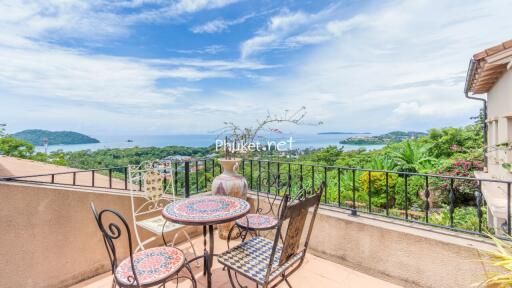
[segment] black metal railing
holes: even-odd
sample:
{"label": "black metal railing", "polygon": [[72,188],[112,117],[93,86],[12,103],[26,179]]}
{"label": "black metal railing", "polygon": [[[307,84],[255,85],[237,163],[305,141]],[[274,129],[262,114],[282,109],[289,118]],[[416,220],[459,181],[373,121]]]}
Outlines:
{"label": "black metal railing", "polygon": [[352,215],[362,213],[375,215],[433,226],[468,233],[482,235],[488,230],[492,233],[493,228],[486,228],[487,216],[486,202],[481,191],[483,183],[492,183],[507,194],[505,220],[500,232],[511,234],[511,205],[510,201],[512,182],[492,179],[480,179],[469,177],[393,171],[358,168],[263,160],[257,159],[244,159],[240,165],[240,173],[246,177],[250,189],[261,192],[274,193],[284,193],[275,189],[274,185],[268,185],[270,178],[277,176],[277,182],[284,181],[290,181],[290,190],[292,195],[303,189],[317,189],[320,182],[325,182],[325,192],[322,199],[322,205],[332,207],[349,210]]}
{"label": "black metal railing", "polygon": [[[20,176],[14,176],[0,177],[0,181],[12,181],[30,183],[50,184],[68,186],[72,186],[90,188],[103,188],[121,190],[129,190],[130,186],[128,174],[128,167],[112,167],[110,168],[105,168],[52,173]],[[216,159],[194,159],[189,161],[174,162],[168,170],[164,169],[163,174],[172,173],[175,188],[178,196],[187,197],[210,190],[212,178],[221,173],[221,168]],[[142,177],[138,177],[137,183],[132,183],[137,190],[141,191],[143,187]],[[164,185],[167,186],[167,182],[170,177],[164,177]]]}
{"label": "black metal railing", "polygon": [[[283,195],[288,189],[293,197],[300,191],[317,189],[321,182],[325,182],[325,192],[322,199],[322,206],[348,210],[352,215],[369,214],[474,234],[483,235],[485,231],[511,233],[511,195],[512,181],[507,181],[466,177],[369,169],[254,159],[243,159],[238,170],[247,180],[250,190]],[[125,190],[129,189],[127,167],[107,168],[25,176],[3,177],[0,181],[13,181]],[[211,182],[215,176],[221,174],[221,167],[216,159],[194,159],[172,164],[173,181],[178,196],[185,197],[211,190]],[[505,212],[501,219],[505,219],[504,224],[499,231],[493,231],[487,228],[487,204],[482,194],[482,185],[492,183],[506,195]],[[139,190],[142,190],[142,182],[138,182]]]}

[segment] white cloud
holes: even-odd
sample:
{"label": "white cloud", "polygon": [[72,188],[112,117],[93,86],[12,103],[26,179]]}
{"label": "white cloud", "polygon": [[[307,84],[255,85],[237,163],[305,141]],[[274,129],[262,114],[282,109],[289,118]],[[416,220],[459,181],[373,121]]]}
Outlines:
{"label": "white cloud", "polygon": [[201,49],[187,49],[171,50],[179,53],[186,54],[211,54],[209,55],[217,54],[221,52],[226,51],[226,47],[222,45],[209,45]]}
{"label": "white cloud", "polygon": [[[330,6],[325,9],[317,13],[312,14],[301,11],[292,12],[286,9],[281,11],[278,15],[271,17],[264,27],[258,31],[255,36],[243,42],[241,46],[241,58],[246,58],[254,54],[275,49],[289,48],[298,46],[299,42],[302,44],[310,44],[313,38],[322,37],[323,42],[326,35],[313,35],[313,31],[317,30],[318,23],[323,23],[334,10],[334,6]],[[312,42],[316,43],[320,41],[316,39]],[[303,33],[300,31],[308,31]],[[294,37],[297,40],[293,41]]]}
{"label": "white cloud", "polygon": [[252,14],[246,15],[232,20],[216,19],[205,23],[200,25],[195,26],[190,29],[193,33],[218,33],[222,32],[226,30],[231,26],[241,24],[256,15],[253,12]]}
{"label": "white cloud", "polygon": [[160,21],[167,18],[172,17],[176,17],[185,14],[189,14],[198,12],[204,10],[208,10],[220,8],[229,5],[239,2],[241,0],[177,0],[179,1],[174,1],[169,4],[163,4],[160,8],[141,12],[126,18],[130,21],[128,22],[149,21]]}
{"label": "white cloud", "polygon": [[428,1],[391,1],[367,8],[359,13],[340,19],[332,18],[338,13],[331,13],[326,17],[309,21],[307,16],[290,17],[293,21],[281,21],[284,33],[279,33],[269,25],[243,44],[241,54],[244,58],[259,52],[321,43],[289,64],[291,70],[260,90],[247,92],[246,97],[260,94],[273,95],[266,100],[273,107],[285,107],[292,104],[307,106],[311,116],[324,121],[324,130],[354,130],[387,131],[395,129],[425,130],[434,127],[463,125],[470,122],[469,117],[477,114],[482,103],[465,99],[463,93],[464,80],[469,59],[474,53],[507,40],[506,35],[512,35],[508,12],[512,10],[512,2],[494,1],[455,1],[438,3],[432,6]]}
{"label": "white cloud", "polygon": [[[45,3],[34,1],[25,3],[14,1],[0,3],[0,80],[0,114],[14,127],[19,123],[27,123],[25,127],[39,124],[38,119],[48,119],[43,122],[65,128],[83,121],[93,122],[98,130],[102,130],[105,123],[122,123],[116,117],[132,125],[133,130],[146,131],[142,124],[154,121],[173,125],[184,120],[193,103],[192,99],[205,92],[195,86],[195,81],[212,78],[222,79],[240,77],[245,74],[234,74],[233,71],[268,69],[270,66],[248,61],[206,60],[195,58],[180,58],[150,59],[93,54],[84,49],[65,48],[56,44],[53,40],[68,40],[76,37],[94,41],[104,37],[117,37],[129,32],[126,20],[116,14],[119,7],[138,8],[148,1],[111,2],[70,0],[65,2],[53,1]],[[190,13],[205,9],[211,9],[236,2],[232,1],[178,1],[171,5],[176,13]],[[212,45],[204,48],[204,53],[216,53],[225,47]],[[156,5],[168,5],[165,1],[149,1]],[[168,115],[181,115],[184,119],[179,121]],[[160,120],[166,117],[170,120]]]}
{"label": "white cloud", "polygon": [[223,7],[237,2],[240,0],[184,0],[172,1],[150,0],[120,1],[98,0],[75,0],[61,1],[57,0],[43,1],[31,0],[27,1],[14,0],[0,2],[0,34],[10,34],[12,38],[0,37],[1,44],[8,45],[13,41],[20,42],[24,36],[45,41],[55,39],[70,38],[94,40],[104,40],[108,37],[115,37],[128,34],[130,26],[143,21],[164,21],[184,15],[198,12],[204,10],[209,10]]}
{"label": "white cloud", "polygon": [[[146,59],[91,54],[82,50],[64,48],[46,43],[56,36],[76,33],[82,37],[115,37],[129,33],[130,21],[151,21],[182,13],[190,13],[232,3],[203,1],[175,6],[178,2],[153,0],[150,11],[141,5],[142,1],[115,2],[137,11],[132,19],[116,19],[116,7],[98,10],[91,4],[97,2],[68,1],[65,7],[42,12],[42,6],[31,3],[22,9],[11,2],[0,4],[0,99],[0,113],[11,127],[27,128],[40,122],[48,128],[73,129],[82,125],[88,130],[109,133],[155,133],[178,132],[189,133],[211,131],[229,120],[250,124],[270,110],[308,106],[308,119],[325,121],[323,127],[306,129],[387,131],[397,129],[417,130],[468,123],[481,104],[463,97],[463,84],[469,58],[476,52],[504,41],[512,32],[508,14],[512,9],[512,3],[495,0],[483,1],[442,1],[433,5],[426,1],[389,1],[366,7],[355,13],[345,13],[342,7],[329,7],[317,13],[283,10],[272,18],[248,40],[241,44],[241,57],[237,60],[222,59],[208,60],[194,58]],[[270,65],[251,60],[257,53],[263,60],[272,49],[298,48],[304,45],[312,45],[307,51],[297,50],[290,59],[282,52],[283,62],[273,60]],[[213,53],[224,47],[198,48],[193,52],[212,59],[207,49]],[[217,79],[213,81],[195,82],[202,79]]]}
{"label": "white cloud", "polygon": [[191,30],[194,33],[215,33],[220,32],[226,29],[229,25],[228,21],[221,19],[215,19],[217,20],[210,21],[204,24],[197,26],[192,27]]}

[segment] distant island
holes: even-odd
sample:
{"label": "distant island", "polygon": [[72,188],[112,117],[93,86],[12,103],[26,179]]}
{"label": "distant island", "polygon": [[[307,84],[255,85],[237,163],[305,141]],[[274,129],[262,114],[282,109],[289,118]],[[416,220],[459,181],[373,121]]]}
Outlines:
{"label": "distant island", "polygon": [[423,132],[407,131],[409,132],[403,131],[393,131],[388,133],[376,136],[358,136],[350,137],[346,139],[340,141],[340,144],[361,145],[384,145],[392,143],[397,143],[409,139],[413,139],[421,137],[428,134]]}
{"label": "distant island", "polygon": [[100,141],[96,139],[80,133],[71,131],[52,131],[37,129],[31,129],[18,132],[11,135],[12,137],[24,140],[34,145],[38,146],[43,145],[43,141],[45,138],[48,139],[48,145],[73,144],[82,144],[99,143]]}
{"label": "distant island", "polygon": [[321,132],[316,134],[321,135],[339,135],[356,134],[372,134],[369,132]]}

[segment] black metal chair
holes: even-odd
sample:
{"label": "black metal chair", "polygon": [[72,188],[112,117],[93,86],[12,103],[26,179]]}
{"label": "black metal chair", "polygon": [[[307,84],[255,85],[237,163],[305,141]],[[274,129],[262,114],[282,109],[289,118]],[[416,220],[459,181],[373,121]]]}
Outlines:
{"label": "black metal chair", "polygon": [[[167,282],[176,280],[177,285],[180,279],[187,279],[191,281],[194,288],[198,286],[189,264],[183,252],[177,248],[164,246],[152,248],[133,253],[132,238],[131,232],[128,224],[126,220],[119,212],[109,209],[105,209],[97,213],[95,206],[91,202],[91,208],[99,228],[102,234],[111,265],[113,277],[112,287],[135,287],[139,288],[146,287],[164,287]],[[129,249],[129,257],[121,261],[118,258],[119,249],[116,243],[125,238]],[[179,275],[183,268],[187,270],[190,276]],[[125,230],[127,236],[122,238],[122,230]]]}
{"label": "black metal chair", "polygon": [[[230,282],[232,287],[242,286],[238,280],[237,273],[256,283],[257,288],[260,285],[264,288],[277,286],[284,281],[290,288],[291,286],[287,278],[293,273],[299,269],[303,262],[305,257],[319,205],[325,184],[323,182],[317,193],[310,197],[305,196],[301,199],[295,201],[290,200],[290,196],[286,194],[283,199],[283,205],[278,222],[275,236],[273,241],[263,237],[254,237],[220,254],[217,260],[227,268]],[[299,247],[309,209],[314,208],[303,247]],[[284,221],[288,221],[288,224],[282,247],[279,243],[280,234]],[[235,272],[235,277],[232,276],[231,272]]]}
{"label": "black metal chair", "polygon": [[[248,235],[254,236],[260,236],[260,232],[273,230],[277,227],[279,214],[282,207],[282,200],[276,209],[275,205],[274,205],[277,200],[281,190],[286,187],[285,194],[289,194],[291,185],[290,176],[289,174],[286,182],[279,181],[280,176],[276,175],[270,183],[276,189],[275,193],[263,193],[268,205],[266,209],[262,208],[261,197],[261,193],[256,190],[256,206],[255,213],[251,213],[235,221],[235,223],[231,228],[228,234],[227,241],[227,247],[230,248],[230,242],[233,238],[233,232],[237,232],[234,238],[240,238],[243,243]],[[257,181],[259,182],[261,175],[259,175]]]}

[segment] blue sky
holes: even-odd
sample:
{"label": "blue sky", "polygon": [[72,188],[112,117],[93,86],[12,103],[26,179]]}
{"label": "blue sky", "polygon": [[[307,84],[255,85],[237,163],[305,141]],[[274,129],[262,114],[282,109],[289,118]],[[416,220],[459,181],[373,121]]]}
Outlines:
{"label": "blue sky", "polygon": [[250,125],[267,114],[307,106],[309,122],[324,121],[321,127],[284,127],[292,132],[355,131],[425,130],[433,127],[460,126],[470,123],[469,117],[477,114],[480,103],[464,99],[463,88],[467,65],[472,54],[512,38],[510,19],[512,1],[271,1],[227,0],[70,0],[66,1],[0,1],[0,122],[7,122],[9,133],[29,128],[56,130],[73,130],[93,135],[168,134],[182,133],[191,134],[205,133],[222,127],[224,120]]}

